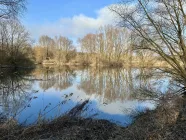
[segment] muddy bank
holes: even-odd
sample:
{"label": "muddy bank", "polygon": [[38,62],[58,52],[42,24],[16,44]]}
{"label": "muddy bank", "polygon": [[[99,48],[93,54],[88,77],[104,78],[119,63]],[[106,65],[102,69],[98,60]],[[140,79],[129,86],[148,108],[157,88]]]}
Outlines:
{"label": "muddy bank", "polygon": [[[129,126],[125,128],[109,122],[104,120],[83,119],[79,117],[76,117],[77,111],[74,115],[74,111],[78,109],[77,108],[69,112],[68,114],[53,121],[52,122],[39,124],[34,126],[24,127],[17,125],[15,121],[10,121],[7,123],[2,123],[0,126],[0,139],[5,140],[7,139],[12,140],[21,140],[19,139],[28,140],[32,139],[36,140],[40,139],[55,140],[61,139],[68,140],[114,140],[145,140],[143,139],[155,140],[160,139],[158,140],[168,139],[166,140],[177,139],[186,139],[186,99],[182,97],[169,94],[161,98],[159,105],[156,110],[152,111],[148,111],[138,116],[134,122]],[[79,106],[78,110],[82,108],[84,106]]]}

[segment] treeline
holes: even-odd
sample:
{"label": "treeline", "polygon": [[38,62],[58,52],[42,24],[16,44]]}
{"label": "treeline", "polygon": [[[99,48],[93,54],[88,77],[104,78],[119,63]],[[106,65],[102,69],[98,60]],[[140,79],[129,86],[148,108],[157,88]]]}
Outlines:
{"label": "treeline", "polygon": [[73,45],[73,41],[65,37],[61,36],[53,38],[52,38],[48,36],[44,35],[39,38],[39,45],[38,45],[33,48],[36,62],[39,63],[43,63],[45,61],[51,62],[54,61],[59,64],[66,63],[73,59],[76,55],[76,51],[74,46]]}
{"label": "treeline", "polygon": [[133,65],[137,63],[141,65],[141,64],[148,63],[148,64],[152,62],[153,55],[149,51],[133,50],[134,37],[133,37],[131,32],[129,32],[126,28],[122,28],[116,27],[109,25],[102,27],[95,33],[90,33],[81,38],[77,40],[79,46],[74,46],[73,41],[66,37],[61,36],[57,36],[53,38],[46,35],[41,36],[37,45],[33,48],[35,57],[36,63],[40,64],[42,63],[47,64],[70,65],[83,65],[106,66],[122,66],[123,64],[128,65]]}
{"label": "treeline", "polygon": [[37,63],[41,63],[46,60],[54,60],[57,64],[67,63],[71,62],[72,63],[84,64],[85,65],[105,63],[120,62],[121,62],[123,56],[125,55],[128,48],[128,35],[127,31],[120,28],[118,28],[108,25],[109,26],[102,27],[98,30],[96,34],[92,34],[90,33],[81,38],[78,39],[79,50],[76,50],[76,47],[73,46],[73,44],[72,40],[62,36],[51,38],[45,35],[40,37],[39,40],[39,45],[34,47],[35,56]]}
{"label": "treeline", "polygon": [[126,28],[116,27],[109,25],[102,27],[94,33],[90,33],[81,38],[80,37],[77,41],[78,46],[74,46],[73,40],[63,36],[57,36],[52,38],[46,35],[41,36],[38,41],[37,45],[33,45],[30,36],[28,32],[21,23],[18,18],[20,14],[22,14],[25,9],[25,0],[14,1],[14,0],[7,1],[0,3],[0,6],[5,9],[0,9],[0,66],[32,66],[36,63],[37,64],[46,64],[69,65],[83,65],[106,66],[139,65],[151,64],[156,60],[154,54],[151,50],[133,49],[137,46],[145,47],[146,41],[142,40],[132,31]]}
{"label": "treeline", "polygon": [[0,62],[1,65],[20,66],[32,66],[36,63],[37,64],[46,64],[69,65],[81,65],[108,66],[112,66],[116,67],[124,65],[134,65],[134,63],[140,63],[144,64],[147,59],[149,64],[150,55],[152,58],[152,54],[147,51],[134,51],[132,46],[133,40],[131,33],[125,29],[116,27],[109,25],[102,27],[94,34],[90,33],[81,38],[77,40],[79,46],[74,46],[73,41],[66,37],[62,36],[57,36],[53,38],[46,35],[41,36],[38,41],[38,45],[33,46],[31,39],[29,34],[22,24],[17,20],[10,19],[12,20],[1,20],[0,25]]}
{"label": "treeline", "polygon": [[102,27],[96,32],[98,33],[95,34],[88,34],[83,37],[84,38],[78,39],[81,49],[82,52],[86,52],[87,57],[86,58],[87,61],[92,62],[92,58],[96,58],[96,64],[104,63],[105,64],[121,64],[123,59],[126,54],[126,52],[129,48],[129,36],[130,36],[127,30],[121,28],[117,28],[110,25]]}

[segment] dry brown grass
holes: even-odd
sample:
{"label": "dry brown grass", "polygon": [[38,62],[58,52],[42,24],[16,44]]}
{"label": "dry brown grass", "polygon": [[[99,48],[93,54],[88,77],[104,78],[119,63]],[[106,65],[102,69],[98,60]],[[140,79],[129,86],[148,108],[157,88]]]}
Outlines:
{"label": "dry brown grass", "polygon": [[12,140],[37,140],[39,139],[52,140],[111,140],[115,139],[116,140],[171,140],[175,139],[184,140],[186,139],[186,99],[182,97],[173,95],[169,94],[160,98],[160,104],[155,111],[148,111],[142,114],[137,117],[133,124],[125,128],[116,125],[108,121],[102,120],[85,119],[78,117],[81,111],[88,102],[88,101],[81,104],[72,109],[69,113],[64,116],[57,119],[49,123],[45,123],[38,125],[27,127],[21,127],[17,125],[14,121],[8,123],[0,124],[0,139],[5,140],[7,139]]}
{"label": "dry brown grass", "polygon": [[[181,139],[186,139],[186,121],[181,120],[180,118],[182,118],[184,113],[186,113],[184,110],[186,110],[185,105],[185,99],[175,95],[169,94],[165,96],[163,96],[160,100],[160,105],[153,111],[147,111],[146,113],[139,115],[133,124],[125,129],[125,134],[126,134],[124,139],[137,140],[145,140],[143,139],[152,140],[168,140],[177,138],[183,140]],[[183,129],[179,129],[182,128],[178,125],[181,125]]]}
{"label": "dry brown grass", "polygon": [[102,140],[114,139],[115,137],[120,138],[122,138],[122,133],[120,132],[123,128],[119,127],[116,125],[104,120],[82,119],[80,116],[81,112],[88,102],[88,100],[78,105],[71,110],[64,116],[56,119],[49,123],[38,124],[38,125],[27,127],[21,127],[18,125],[12,120],[13,121],[8,121],[8,123],[4,123],[0,125],[0,139],[5,140],[36,140],[40,139],[63,140],[79,140],[86,139],[97,140],[104,139]]}

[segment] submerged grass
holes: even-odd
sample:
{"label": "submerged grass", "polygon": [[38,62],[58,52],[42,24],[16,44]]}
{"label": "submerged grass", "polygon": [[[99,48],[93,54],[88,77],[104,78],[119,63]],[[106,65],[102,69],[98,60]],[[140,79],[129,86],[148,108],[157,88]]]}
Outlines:
{"label": "submerged grass", "polygon": [[117,125],[104,120],[84,119],[80,117],[81,112],[88,102],[88,100],[83,102],[82,104],[79,104],[71,110],[65,115],[54,120],[48,123],[39,124],[32,126],[26,127],[22,127],[18,125],[14,120],[8,121],[8,123],[0,123],[0,139],[5,140],[7,139],[12,140],[36,140],[40,139],[51,140],[97,140],[113,140],[111,139],[120,140],[145,140],[143,139],[152,140],[169,140],[178,139],[182,140],[186,139],[186,98],[171,94],[167,94],[159,99],[159,106],[155,110],[140,114],[133,123],[129,126],[125,128],[118,126]]}

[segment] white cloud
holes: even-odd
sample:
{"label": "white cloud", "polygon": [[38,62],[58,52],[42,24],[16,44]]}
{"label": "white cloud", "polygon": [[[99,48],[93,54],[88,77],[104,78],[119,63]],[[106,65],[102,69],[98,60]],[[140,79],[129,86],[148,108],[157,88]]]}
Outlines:
{"label": "white cloud", "polygon": [[[45,93],[46,96],[54,96],[58,98],[62,101],[66,100],[63,98],[65,94],[75,93],[71,97],[67,98],[70,99],[76,104],[82,101],[82,102],[88,99],[91,101],[89,102],[93,101],[96,102],[96,107],[98,108],[94,108],[105,113],[112,114],[112,115],[117,114],[124,115],[130,115],[135,112],[138,111],[139,107],[141,107],[145,109],[151,109],[149,110],[155,109],[156,105],[155,106],[155,102],[151,101],[141,101],[134,98],[134,99],[129,98],[131,97],[126,97],[124,101],[119,100],[111,102],[107,102],[109,103],[106,105],[104,105],[102,100],[102,96],[95,93],[90,95],[88,95],[83,91],[78,89],[77,86],[78,85],[74,85],[69,88],[59,92],[59,93],[57,92],[53,89],[51,89],[46,92]],[[53,102],[57,102],[56,100]],[[103,99],[106,100],[106,99],[107,98]],[[56,103],[51,103],[54,104]]]}
{"label": "white cloud", "polygon": [[33,38],[37,39],[39,36],[44,35],[52,36],[61,35],[74,39],[74,40],[80,37],[82,37],[86,34],[91,32],[95,32],[101,26],[102,26],[110,24],[114,24],[115,18],[112,12],[106,7],[103,8],[96,11],[95,12],[97,16],[95,18],[91,17],[89,17],[83,14],[75,15],[72,17],[68,17],[62,18],[57,21],[51,22],[46,23],[37,25],[27,25],[30,32]]}

